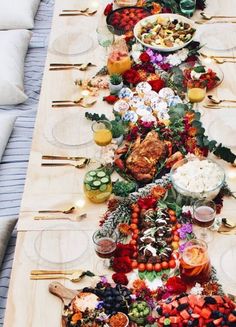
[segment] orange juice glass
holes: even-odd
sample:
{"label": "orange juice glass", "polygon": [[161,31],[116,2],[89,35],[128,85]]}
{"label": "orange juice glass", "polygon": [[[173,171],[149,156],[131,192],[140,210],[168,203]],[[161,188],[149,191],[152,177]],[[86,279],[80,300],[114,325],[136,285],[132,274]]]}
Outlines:
{"label": "orange juice glass", "polygon": [[181,279],[188,284],[194,284],[197,282],[201,283],[209,281],[211,273],[211,266],[209,256],[208,257],[207,245],[203,240],[194,239],[186,243],[185,247],[180,260],[180,269]]}
{"label": "orange juice glass", "polygon": [[129,55],[127,46],[124,40],[119,40],[111,47],[107,63],[107,67],[109,74],[122,74],[127,70],[131,68],[131,60]]}

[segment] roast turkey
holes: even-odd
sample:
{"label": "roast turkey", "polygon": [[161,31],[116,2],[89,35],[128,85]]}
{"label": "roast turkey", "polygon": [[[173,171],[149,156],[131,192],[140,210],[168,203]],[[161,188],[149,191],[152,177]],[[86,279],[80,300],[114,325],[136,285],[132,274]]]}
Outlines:
{"label": "roast turkey", "polygon": [[164,143],[159,139],[158,135],[154,130],[148,133],[142,142],[140,138],[136,140],[135,144],[132,149],[130,154],[126,160],[126,167],[128,171],[136,180],[140,182],[147,183],[151,181],[155,176],[157,172],[157,164],[161,158],[166,154],[166,148]]}

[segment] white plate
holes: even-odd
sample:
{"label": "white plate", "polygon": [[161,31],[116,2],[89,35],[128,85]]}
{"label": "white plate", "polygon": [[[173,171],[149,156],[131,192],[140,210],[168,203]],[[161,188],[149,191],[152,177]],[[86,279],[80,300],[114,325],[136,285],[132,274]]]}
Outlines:
{"label": "white plate", "polygon": [[236,285],[236,244],[224,252],[221,258],[221,267],[223,271],[226,275],[229,280],[233,283],[235,283],[234,285]]}
{"label": "white plate", "polygon": [[84,145],[90,143],[93,139],[93,133],[91,129],[91,122],[85,118],[85,111],[79,108],[77,113],[71,113],[68,118],[61,119],[56,123],[52,129],[52,135],[55,140],[60,144],[64,146],[74,147]]}
{"label": "white plate", "polygon": [[62,34],[55,39],[52,43],[52,48],[57,52],[64,55],[75,55],[83,53],[87,51],[92,48],[93,44],[93,39],[87,34],[80,32],[68,32],[63,34]]}
{"label": "white plate", "polygon": [[[85,232],[81,231],[66,232],[63,230],[57,232],[48,230],[44,230],[36,237],[34,245],[35,251],[39,257],[46,262],[53,265],[70,264],[84,256],[88,248],[89,241],[88,240],[88,236]],[[70,237],[69,242],[67,233],[71,233]]]}
{"label": "white plate", "polygon": [[196,32],[195,32],[190,40],[182,45],[171,47],[166,48],[168,47],[157,46],[153,46],[145,43],[141,40],[139,39],[138,35],[140,31],[141,27],[144,22],[151,22],[151,23],[157,20],[157,17],[160,17],[174,19],[179,19],[177,20],[190,24],[193,28],[197,29],[193,21],[183,16],[176,14],[157,14],[155,15],[149,16],[144,18],[137,23],[134,28],[134,35],[137,40],[142,44],[147,47],[152,49],[164,52],[172,52],[181,49],[191,42]]}
{"label": "white plate", "polygon": [[235,139],[236,131],[236,127],[235,123],[236,119],[236,104],[235,106],[235,110],[233,107],[234,112],[227,111],[227,112],[218,113],[215,120],[211,122],[208,128],[208,134],[209,138],[223,144],[223,145],[228,147],[231,148],[236,147],[236,137]]}
{"label": "white plate", "polygon": [[236,45],[236,29],[234,25],[228,24],[212,24],[207,26],[207,30],[201,34],[200,38],[201,44],[208,48],[208,49],[220,51],[228,50],[233,49]]}

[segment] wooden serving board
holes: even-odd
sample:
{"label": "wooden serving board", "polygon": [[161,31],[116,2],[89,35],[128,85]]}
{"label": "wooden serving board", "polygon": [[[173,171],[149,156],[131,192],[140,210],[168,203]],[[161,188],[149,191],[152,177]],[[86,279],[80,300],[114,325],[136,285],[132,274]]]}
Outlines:
{"label": "wooden serving board", "polygon": [[51,282],[49,286],[49,292],[54,295],[60,298],[63,303],[64,307],[63,306],[62,314],[61,327],[66,327],[67,325],[65,311],[70,302],[72,301],[75,296],[79,294],[80,290],[72,290],[68,288],[67,288],[60,283],[58,282]]}

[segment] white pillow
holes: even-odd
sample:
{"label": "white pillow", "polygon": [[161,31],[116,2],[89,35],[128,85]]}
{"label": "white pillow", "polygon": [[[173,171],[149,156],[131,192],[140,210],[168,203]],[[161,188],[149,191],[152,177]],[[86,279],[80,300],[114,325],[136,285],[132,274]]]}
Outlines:
{"label": "white pillow", "polygon": [[41,0],[0,0],[0,29],[29,29],[33,28],[34,24],[34,17],[37,11],[39,4]]}
{"label": "white pillow", "polygon": [[27,98],[24,92],[24,62],[28,47],[31,36],[31,32],[26,30],[13,30],[11,31],[0,31],[0,105],[9,105],[18,104],[24,102]]}
{"label": "white pillow", "polygon": [[13,129],[16,118],[16,116],[3,113],[0,113],[0,162],[2,157],[9,139]]}

